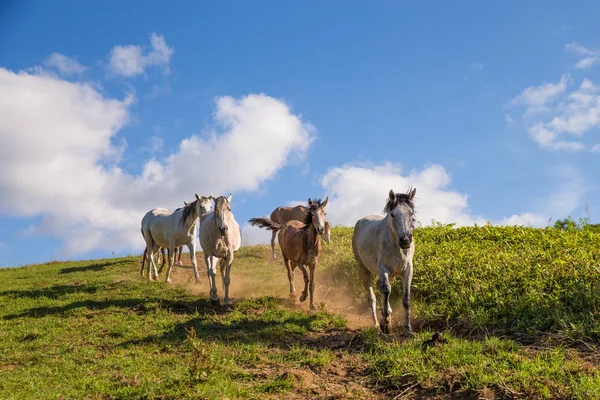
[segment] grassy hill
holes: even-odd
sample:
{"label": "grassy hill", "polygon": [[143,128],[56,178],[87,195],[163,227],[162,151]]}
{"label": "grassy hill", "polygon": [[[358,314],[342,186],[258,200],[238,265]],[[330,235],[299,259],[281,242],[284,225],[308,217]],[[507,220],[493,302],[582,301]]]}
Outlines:
{"label": "grassy hill", "polygon": [[[319,311],[309,313],[307,304],[289,302],[287,277],[280,260],[272,260],[267,246],[242,247],[233,265],[231,293],[234,303],[230,309],[210,306],[202,256],[198,255],[203,279],[195,285],[189,259],[184,255],[184,267],[173,269],[174,284],[144,281],[139,277],[140,257],[71,262],[62,262],[0,270],[0,398],[232,398],[452,398],[600,398],[599,342],[600,338],[600,234],[585,230],[534,229],[514,227],[451,228],[447,226],[417,229],[413,299],[416,339],[403,338],[399,327],[390,336],[378,335],[366,313],[366,296],[357,281],[350,244],[352,229],[334,228],[331,245],[326,245],[317,276]],[[394,324],[402,322],[399,285],[393,288]],[[440,331],[448,342],[431,343],[432,333]],[[297,289],[302,287],[299,272],[296,279]]]}

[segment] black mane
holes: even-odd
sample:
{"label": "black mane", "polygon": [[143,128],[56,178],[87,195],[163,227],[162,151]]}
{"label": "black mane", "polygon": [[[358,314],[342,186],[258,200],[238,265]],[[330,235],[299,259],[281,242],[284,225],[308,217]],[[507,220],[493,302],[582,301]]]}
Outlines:
{"label": "black mane", "polygon": [[414,204],[410,197],[411,188],[407,193],[396,193],[393,199],[388,198],[388,200],[383,211],[385,215],[389,213],[400,204],[407,204],[414,213]]}
{"label": "black mane", "polygon": [[[190,216],[194,213],[196,205],[197,201],[199,200],[195,200],[184,207],[183,206],[183,211],[181,219],[181,223],[184,224]],[[180,208],[175,211],[182,209]]]}

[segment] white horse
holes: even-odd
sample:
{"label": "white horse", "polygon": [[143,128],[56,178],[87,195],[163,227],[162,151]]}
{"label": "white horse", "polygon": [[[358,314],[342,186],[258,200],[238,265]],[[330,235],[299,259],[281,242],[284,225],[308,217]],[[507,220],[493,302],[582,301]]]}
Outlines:
{"label": "white horse", "polygon": [[406,194],[397,194],[390,190],[388,200],[384,209],[385,217],[378,215],[372,215],[362,218],[356,223],[352,240],[353,251],[367,292],[375,327],[378,325],[376,310],[376,298],[372,288],[373,278],[378,277],[378,285],[383,299],[382,318],[380,328],[385,333],[389,333],[391,326],[391,314],[392,310],[389,303],[389,298],[391,291],[390,281],[395,277],[403,273],[403,304],[405,312],[405,328],[408,334],[413,334],[410,322],[410,291],[413,269],[413,259],[415,248],[412,233],[414,229],[414,208],[413,199],[417,189],[412,189]]}
{"label": "white horse", "polygon": [[214,199],[215,206],[214,211],[208,212],[200,218],[200,242],[204,255],[210,287],[210,296],[212,304],[219,304],[219,298],[217,294],[216,273],[217,261],[218,261],[225,292],[224,301],[224,305],[229,305],[229,295],[230,273],[231,268],[234,258],[234,252],[238,250],[241,246],[241,230],[232,213],[230,204],[232,197],[231,194],[226,198],[223,196]]}
{"label": "white horse", "polygon": [[199,276],[197,268],[195,232],[198,218],[210,210],[212,196],[208,197],[200,197],[196,194],[196,200],[182,208],[175,211],[171,211],[163,208],[156,208],[146,213],[142,220],[141,228],[149,257],[147,279],[150,280],[150,269],[152,268],[154,280],[158,278],[158,274],[154,260],[154,253],[158,247],[168,248],[169,252],[169,257],[168,270],[166,276],[166,282],[170,282],[170,276],[173,264],[173,258],[176,248],[180,246],[187,245],[190,253],[196,281],[199,282]]}
{"label": "white horse", "polygon": [[332,227],[330,222],[328,221],[326,221],[323,235],[323,241],[328,244],[331,244],[331,229]]}

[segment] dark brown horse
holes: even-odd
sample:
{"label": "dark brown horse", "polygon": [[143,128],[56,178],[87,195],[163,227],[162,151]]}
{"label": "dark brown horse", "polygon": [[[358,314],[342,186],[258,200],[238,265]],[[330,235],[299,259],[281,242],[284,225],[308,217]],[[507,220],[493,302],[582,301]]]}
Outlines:
{"label": "dark brown horse", "polygon": [[[315,269],[318,264],[319,255],[322,248],[321,243],[321,236],[325,229],[325,208],[328,201],[327,197],[323,203],[319,200],[313,201],[309,198],[307,212],[303,222],[296,220],[291,220],[282,224],[273,221],[267,218],[253,218],[249,220],[251,225],[267,229],[278,233],[278,239],[287,271],[290,285],[290,297],[295,298],[294,273],[296,265],[300,268],[303,274],[305,286],[300,299],[302,303],[308,296],[308,291],[310,286],[310,308],[315,310],[314,299],[314,279]],[[311,273],[306,269],[307,265]]]}

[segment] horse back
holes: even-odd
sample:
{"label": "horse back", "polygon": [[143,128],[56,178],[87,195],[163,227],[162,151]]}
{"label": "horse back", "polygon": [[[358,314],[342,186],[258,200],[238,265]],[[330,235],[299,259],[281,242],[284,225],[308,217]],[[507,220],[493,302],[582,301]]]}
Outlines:
{"label": "horse back", "polygon": [[373,273],[377,273],[378,269],[378,261],[381,245],[383,224],[382,223],[383,217],[379,215],[370,215],[363,218],[359,219],[355,225],[352,241],[354,255],[363,266]]}
{"label": "horse back", "polygon": [[271,213],[270,218],[272,221],[281,224],[285,224],[286,222],[295,220],[298,221],[304,221],[309,210],[305,207],[300,205],[295,207],[278,207]]}

